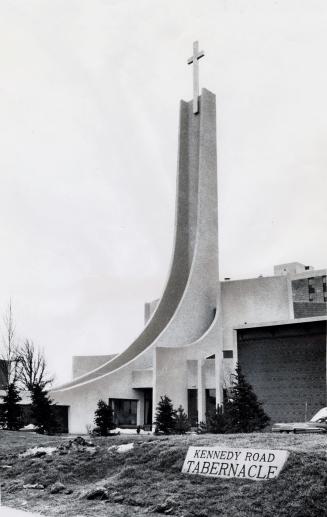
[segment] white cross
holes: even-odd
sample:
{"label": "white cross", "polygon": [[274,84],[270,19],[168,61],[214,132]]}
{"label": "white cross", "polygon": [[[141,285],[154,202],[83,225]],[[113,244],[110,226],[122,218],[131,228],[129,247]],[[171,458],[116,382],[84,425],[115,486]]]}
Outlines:
{"label": "white cross", "polygon": [[198,40],[193,43],[193,56],[188,59],[187,64],[193,64],[193,112],[195,115],[199,111],[198,107],[199,85],[199,67],[198,60],[204,56],[204,52],[198,50]]}

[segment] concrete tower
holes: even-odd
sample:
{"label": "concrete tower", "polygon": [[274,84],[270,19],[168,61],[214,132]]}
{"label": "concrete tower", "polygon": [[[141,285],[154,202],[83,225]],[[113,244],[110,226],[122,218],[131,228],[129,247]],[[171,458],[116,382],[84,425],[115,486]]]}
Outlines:
{"label": "concrete tower", "polygon": [[[198,97],[198,78],[194,73],[194,99],[189,102],[181,101],[180,111],[177,192],[174,248],[170,269],[165,289],[155,310],[144,329],[134,342],[122,353],[93,370],[52,391],[52,395],[57,403],[70,406],[70,432],[79,431],[92,421],[96,402],[101,398],[138,400],[138,423],[142,423],[145,390],[153,390],[153,409],[161,395],[169,395],[176,405],[182,404],[187,409],[187,390],[190,383],[197,386],[197,400],[199,419],[204,419],[204,387],[207,357],[220,357],[222,348],[219,329],[220,297],[218,270],[217,180],[216,123],[215,95],[204,88]],[[217,401],[220,401],[219,363],[211,359],[210,368],[216,364],[214,373]],[[196,69],[200,55],[195,46],[194,55],[190,60]]]}

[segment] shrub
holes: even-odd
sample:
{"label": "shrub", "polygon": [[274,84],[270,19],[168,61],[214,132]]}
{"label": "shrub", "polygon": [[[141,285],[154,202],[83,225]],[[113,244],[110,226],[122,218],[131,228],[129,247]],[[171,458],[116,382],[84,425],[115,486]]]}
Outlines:
{"label": "shrub", "polygon": [[11,382],[6,389],[6,395],[2,396],[3,400],[2,410],[3,420],[5,427],[9,430],[18,430],[20,427],[20,408],[17,403],[21,400],[18,389],[15,382]]}
{"label": "shrub", "polygon": [[166,394],[165,396],[161,396],[156,409],[155,421],[154,423],[156,427],[156,433],[170,434],[174,432],[176,428],[176,410],[173,409],[173,405],[171,400]]}
{"label": "shrub", "polygon": [[32,407],[31,405],[32,413],[32,417],[34,425],[36,425],[40,434],[44,434],[45,433],[50,434],[55,432],[57,427],[56,421],[54,415],[52,408],[52,400],[49,398],[48,393],[40,384],[36,384],[32,386],[31,391]]}
{"label": "shrub", "polygon": [[247,382],[241,370],[241,366],[237,363],[236,368],[236,372],[232,378],[232,385],[229,396],[225,403],[224,414],[226,429],[228,432],[243,433],[248,433],[261,430],[269,424],[270,420],[269,416],[267,416],[262,407],[262,403],[258,401],[257,397],[253,390],[252,386]]}
{"label": "shrub", "polygon": [[216,434],[223,433],[226,431],[226,420],[225,416],[223,412],[223,405],[218,404],[215,410],[207,414],[207,426],[208,432]]}
{"label": "shrub", "polygon": [[187,414],[184,411],[183,407],[180,405],[177,410],[176,412],[175,419],[175,429],[178,434],[184,434],[191,429],[191,425],[188,418]]}
{"label": "shrub", "polygon": [[116,427],[113,421],[113,411],[110,405],[103,400],[99,400],[97,406],[95,413],[94,421],[97,427],[97,432],[102,436],[107,436],[109,431]]}

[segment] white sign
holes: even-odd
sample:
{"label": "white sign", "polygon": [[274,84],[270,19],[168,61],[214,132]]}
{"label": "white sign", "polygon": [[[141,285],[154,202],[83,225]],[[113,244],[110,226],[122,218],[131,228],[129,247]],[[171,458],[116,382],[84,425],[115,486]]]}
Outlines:
{"label": "white sign", "polygon": [[277,477],[282,469],[288,457],[289,452],[284,450],[246,449],[211,447],[197,447],[191,446],[188,450],[182,470],[182,473],[203,475],[207,476],[225,478],[244,478],[256,480],[269,480]]}

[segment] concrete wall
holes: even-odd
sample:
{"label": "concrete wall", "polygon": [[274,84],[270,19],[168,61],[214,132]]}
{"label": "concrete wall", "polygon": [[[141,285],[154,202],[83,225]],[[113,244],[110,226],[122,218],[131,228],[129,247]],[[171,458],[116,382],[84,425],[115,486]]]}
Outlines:
{"label": "concrete wall", "polygon": [[[222,356],[222,346],[220,334],[219,313],[217,313],[215,320],[207,332],[192,344],[179,347],[155,347],[152,352],[155,356],[153,369],[136,369],[134,361],[110,373],[86,382],[82,379],[72,387],[64,387],[54,390],[51,394],[57,404],[69,405],[69,428],[71,433],[78,433],[85,432],[86,426],[93,424],[94,414],[98,400],[102,399],[106,401],[110,398],[123,398],[140,400],[138,412],[140,416],[138,423],[142,424],[143,412],[143,393],[141,389],[153,386],[153,412],[161,396],[166,394],[172,398],[175,408],[181,403],[186,410],[187,406],[187,393],[190,364],[195,361],[197,374],[196,385],[199,391],[198,399],[201,406],[199,410],[199,416],[200,420],[205,420],[205,388],[217,388],[218,398],[220,393],[219,367],[215,374],[213,371]],[[218,359],[205,359],[215,353]]]}
{"label": "concrete wall", "polygon": [[[188,411],[187,404],[187,389],[198,389],[198,413],[199,421],[205,420],[205,389],[216,389],[217,404],[222,402],[222,380],[221,376],[222,354],[222,333],[221,316],[220,311],[217,311],[215,319],[209,329],[197,340],[191,344],[175,348],[162,347],[155,348],[154,375],[154,388],[153,392],[154,406],[156,405],[162,395],[168,394],[176,407],[180,404]],[[206,359],[214,355],[214,359]]]}
{"label": "concrete wall", "polygon": [[58,405],[69,405],[69,429],[71,433],[81,433],[86,432],[86,425],[94,425],[94,412],[97,406],[97,402],[101,399],[108,402],[109,398],[115,398],[138,399],[138,394],[137,390],[133,389],[133,365],[129,363],[126,367],[117,370],[109,374],[84,382],[77,382],[73,387],[56,389],[51,392],[51,396]]}
{"label": "concrete wall", "polygon": [[244,323],[251,323],[289,319],[289,310],[287,280],[283,275],[279,277],[261,277],[254,279],[239,280],[222,282],[221,288],[222,292],[223,325],[227,328]]}
{"label": "concrete wall", "polygon": [[133,388],[153,388],[153,368],[150,368],[146,369],[141,369],[133,370],[132,375],[132,384]]}
{"label": "concrete wall", "polygon": [[[155,399],[156,397],[155,406],[160,399],[160,396],[168,395],[176,408],[181,404],[187,412],[187,389],[188,373],[187,362],[185,359],[185,352],[182,348],[178,349],[172,349],[165,347],[160,348],[156,348],[155,353],[156,357],[155,364]],[[172,356],[174,360],[171,362]]]}
{"label": "concrete wall", "polygon": [[72,378],[75,379],[106,363],[115,357],[118,354],[114,354],[110,355],[106,355],[86,356],[73,356],[72,363]]}
{"label": "concrete wall", "polygon": [[292,305],[289,299],[290,294],[289,287],[289,279],[285,276],[273,277],[261,277],[253,279],[249,279],[232,281],[226,281],[221,283],[221,295],[223,326],[223,344],[224,350],[233,350],[234,357],[233,360],[224,360],[224,383],[229,384],[230,374],[234,369],[237,358],[237,348],[236,337],[234,329],[243,324],[251,324],[263,322],[287,320],[294,315],[290,314]]}

